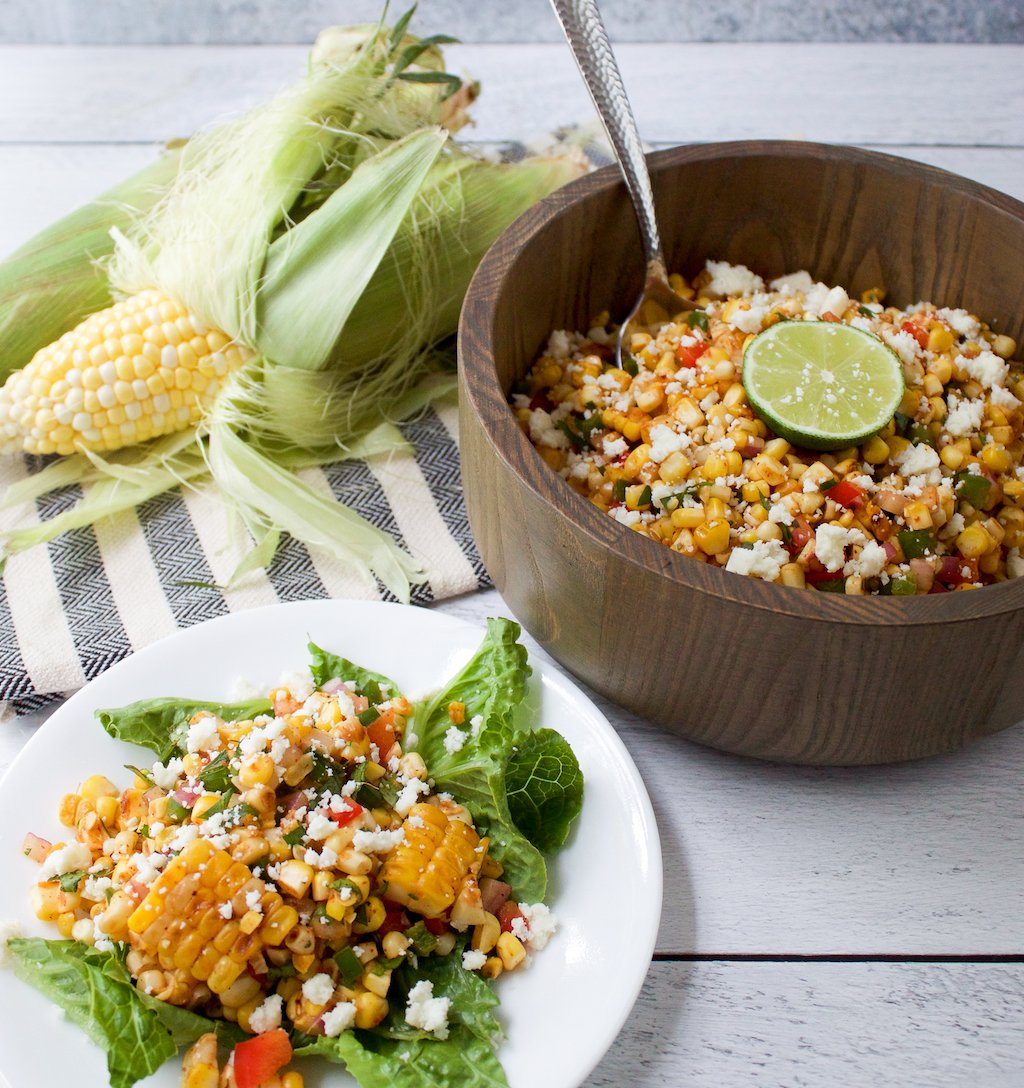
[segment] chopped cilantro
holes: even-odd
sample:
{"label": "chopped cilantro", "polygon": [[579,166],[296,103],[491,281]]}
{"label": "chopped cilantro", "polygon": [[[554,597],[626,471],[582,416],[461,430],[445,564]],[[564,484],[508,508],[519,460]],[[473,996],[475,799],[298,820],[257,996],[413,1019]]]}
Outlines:
{"label": "chopped cilantro", "polygon": [[155,781],[149,773],[135,766],[126,764],[125,763],[124,767],[135,774],[139,778],[146,782],[148,786],[152,787],[156,785]]}
{"label": "chopped cilantro", "polygon": [[874,311],[873,311],[864,305],[858,305],[858,313],[864,317],[873,318],[877,316]]}
{"label": "chopped cilantro", "polygon": [[167,815],[172,821],[180,823],[188,821],[190,809],[172,797],[169,797],[167,803]]}
{"label": "chopped cilantro", "polygon": [[698,327],[706,333],[708,330],[708,318],[706,313],[701,310],[693,310],[686,314],[684,321],[691,327]]}
{"label": "chopped cilantro", "polygon": [[833,477],[823,481],[819,485],[819,490],[824,493],[838,486],[839,481]]}
{"label": "chopped cilantro", "polygon": [[620,479],[613,482],[612,495],[614,501],[618,502],[622,502],[625,500],[626,488],[626,482],[624,479]]}
{"label": "chopped cilantro", "polygon": [[364,969],[361,961],[351,946],[345,946],[335,954],[334,959],[338,967],[343,984],[350,987],[362,976]]}
{"label": "chopped cilantro", "polygon": [[639,369],[637,361],[631,353],[623,351],[622,356],[621,369],[632,377],[637,376]]}
{"label": "chopped cilantro", "polygon": [[571,426],[568,420],[563,419],[557,422],[558,428],[566,435],[575,449],[580,450],[586,448],[587,444],[586,440]]}
{"label": "chopped cilantro", "polygon": [[200,818],[204,820],[227,811],[235,795],[235,791],[232,789],[222,795],[220,799],[204,812]]}
{"label": "chopped cilantro", "polygon": [[405,931],[405,935],[409,938],[416,953],[422,955],[427,955],[434,951],[437,945],[437,939],[427,928],[421,920]]}
{"label": "chopped cilantro", "polygon": [[66,893],[71,894],[77,892],[78,888],[86,874],[85,869],[80,869],[67,872],[58,877],[61,890]]}
{"label": "chopped cilantro", "polygon": [[218,754],[201,772],[199,778],[204,788],[209,792],[223,793],[228,790],[231,784],[231,772],[227,751]]}
{"label": "chopped cilantro", "polygon": [[649,485],[645,485],[637,501],[637,505],[638,507],[650,506],[652,502],[652,492]]}
{"label": "chopped cilantro", "polygon": [[305,835],[305,829],[301,824],[297,824],[295,828],[288,832],[284,836],[284,842],[292,847],[301,844]]}

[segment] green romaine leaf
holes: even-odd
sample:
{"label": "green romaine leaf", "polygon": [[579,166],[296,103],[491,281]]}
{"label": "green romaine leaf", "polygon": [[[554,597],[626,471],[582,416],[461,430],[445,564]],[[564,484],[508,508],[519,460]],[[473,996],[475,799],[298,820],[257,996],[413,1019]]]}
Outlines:
{"label": "green romaine leaf", "polygon": [[583,798],[583,777],[576,757],[567,741],[556,731],[546,728],[528,734],[517,741],[506,767],[506,793],[510,814],[518,828],[541,853],[552,853],[564,844],[572,824],[581,811]]}
{"label": "green romaine leaf", "polygon": [[[480,976],[461,967],[461,946],[448,956],[420,958],[416,967],[406,963],[393,974],[389,998],[393,1010],[375,1032],[349,1031],[334,1039],[322,1037],[304,1040],[295,1055],[315,1055],[344,1064],[364,1088],[439,1088],[453,1084],[463,1088],[507,1088],[507,1083],[495,1050],[503,1034],[493,1011],[499,998]],[[409,989],[424,978],[433,983],[433,996],[450,998],[449,1037],[442,1041],[407,1024],[403,1018]]]}
{"label": "green romaine leaf", "polygon": [[400,689],[394,681],[383,675],[363,668],[343,657],[331,654],[310,642],[308,648],[310,655],[310,671],[315,682],[319,688],[332,679],[354,682],[359,693],[366,696],[372,704],[400,695]]}
{"label": "green romaine leaf", "polygon": [[[127,1088],[148,1076],[177,1053],[179,1047],[191,1044],[205,1033],[222,1027],[205,1017],[163,1003],[137,990],[117,953],[100,951],[78,942],[16,937],[8,942],[16,974],[54,1002],[107,1053],[110,1088]],[[236,1028],[220,1035],[225,1042],[235,1041],[242,1036]]]}
{"label": "green romaine leaf", "polygon": [[[470,811],[478,827],[491,838],[491,852],[501,862],[518,899],[533,902],[542,900],[546,889],[546,869],[542,855],[516,827],[506,800],[505,767],[517,738],[528,734],[515,728],[515,711],[525,697],[530,670],[525,648],[518,643],[519,625],[507,619],[488,619],[488,632],[478,652],[445,689],[417,705],[414,712],[416,747],[425,760],[438,790],[451,792]],[[446,709],[453,700],[465,704],[466,720],[481,718],[479,729],[471,727],[461,750],[448,752],[443,741],[452,723]]]}
{"label": "green romaine leaf", "polygon": [[206,711],[226,720],[244,720],[266,714],[272,714],[272,705],[267,699],[257,699],[232,704],[200,701],[170,697],[163,697],[147,700],[141,700],[124,707],[96,710],[95,715],[106,732],[114,738],[149,748],[164,762],[173,756],[183,754],[189,721],[197,712]]}

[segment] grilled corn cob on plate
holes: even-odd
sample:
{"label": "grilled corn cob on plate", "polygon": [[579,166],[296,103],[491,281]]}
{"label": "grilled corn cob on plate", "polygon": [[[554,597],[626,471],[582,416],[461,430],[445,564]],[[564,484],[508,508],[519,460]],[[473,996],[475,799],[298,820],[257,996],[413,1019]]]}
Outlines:
{"label": "grilled corn cob on plate", "polygon": [[[378,959],[394,962],[399,942],[376,917],[379,904],[459,942],[455,954],[482,948],[484,961],[504,967],[495,987],[505,1039],[497,1053],[510,1085],[569,1088],[582,1082],[625,1022],[647,970],[661,912],[661,861],[657,827],[642,783],[622,743],[591,702],[557,672],[535,663],[525,703],[535,710],[538,727],[557,729],[577,753],[587,800],[563,850],[548,859],[547,901],[560,922],[547,947],[520,963],[514,931],[491,934],[479,922],[477,892],[490,873],[537,888],[529,871],[497,868],[484,821],[467,819],[456,790],[413,789],[386,814],[370,792],[346,803],[339,827],[305,827],[326,839],[305,842],[275,863],[235,840],[258,837],[261,798],[276,781],[259,782],[267,768],[249,752],[245,793],[223,799],[230,788],[218,773],[217,755],[232,742],[228,722],[212,741],[208,722],[192,743],[205,746],[206,785],[193,798],[170,787],[175,764],[166,762],[168,787],[192,812],[165,811],[157,836],[206,819],[241,818],[234,837],[186,833],[181,848],[160,870],[142,875],[130,905],[115,890],[108,907],[134,977],[176,1008],[204,1012],[222,1001],[230,1019],[251,1031],[265,1025],[266,1010],[249,1019],[269,991],[253,979],[252,963],[298,971],[298,983],[278,983],[285,1028],[323,1033],[325,999],[334,1023],[368,1027],[390,999],[409,1023],[431,1024],[431,1007],[400,988],[388,994],[384,971],[340,978],[343,953],[329,999],[308,961],[338,948],[375,945]],[[30,902],[29,891],[43,874],[23,850],[26,829],[55,842],[75,842],[76,831],[61,826],[91,811],[70,812],[69,792],[90,801],[96,850],[113,846],[104,836],[123,818],[99,778],[134,787],[126,763],[152,775],[153,753],[111,738],[91,718],[97,707],[120,706],[170,691],[199,699],[227,700],[241,677],[284,700],[282,673],[306,669],[308,641],[391,678],[408,697],[441,690],[477,653],[480,629],[426,610],[357,602],[302,602],[227,617],[183,631],[112,668],[54,713],[0,782],[0,863],[8,878],[0,884],[0,955],[12,921],[25,935],[56,938],[55,923],[69,927],[67,901]],[[0,1076],[15,1084],[56,1081],[70,1067],[90,1086],[108,1083],[105,1054],[12,973],[0,970],[0,999],[11,1012],[0,1024]],[[445,715],[449,737],[440,761],[472,752],[473,708],[470,700],[422,710]],[[343,1067],[303,1058],[281,1069],[278,1084],[355,1084]],[[216,1083],[199,1046],[183,1078],[180,1061],[166,1062],[146,1083],[165,1087]],[[307,949],[307,930],[330,934],[332,925],[347,928],[348,937],[326,949],[319,938]],[[357,734],[334,751],[339,761],[361,758]],[[272,842],[295,826],[294,811],[264,833]],[[415,748],[398,721],[397,751],[407,760]],[[613,875],[621,902],[609,911],[606,884]],[[357,825],[362,851],[341,843],[338,828],[354,839]],[[285,770],[300,786],[310,781],[299,764]],[[295,903],[315,908],[313,921],[296,917]],[[346,822],[350,805],[363,808],[358,824]],[[384,744],[391,738],[372,723],[366,730]],[[39,885],[70,893],[61,890],[60,874]],[[420,959],[428,973],[437,951]]]}

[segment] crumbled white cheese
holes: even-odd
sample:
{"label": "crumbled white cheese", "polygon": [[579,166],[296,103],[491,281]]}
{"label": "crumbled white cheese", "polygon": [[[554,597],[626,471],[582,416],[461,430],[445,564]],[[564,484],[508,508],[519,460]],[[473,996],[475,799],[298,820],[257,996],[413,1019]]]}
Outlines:
{"label": "crumbled white cheese", "polygon": [[451,725],[444,736],[443,745],[446,752],[453,754],[461,750],[464,746],[468,735],[456,725]]}
{"label": "crumbled white cheese", "polygon": [[845,547],[852,544],[864,543],[866,539],[863,533],[856,529],[848,529],[836,524],[820,524],[815,531],[815,555],[830,573],[838,571],[846,564]]}
{"label": "crumbled white cheese", "polygon": [[688,435],[679,433],[667,424],[659,423],[650,428],[650,449],[649,458],[652,462],[659,463],[665,460],[671,453],[682,450],[689,446],[691,441]]}
{"label": "crumbled white cheese", "polygon": [[209,752],[215,750],[219,744],[218,725],[219,719],[206,714],[188,727],[187,748],[189,753]]}
{"label": "crumbled white cheese", "polygon": [[630,510],[623,506],[617,506],[609,508],[609,514],[616,520],[622,524],[627,526],[631,526],[639,523],[641,519],[641,515],[639,510]]}
{"label": "crumbled white cheese", "polygon": [[303,859],[307,864],[319,869],[325,869],[333,867],[338,859],[337,853],[329,847],[325,846],[322,851],[318,852],[312,849],[307,849],[304,854]]}
{"label": "crumbled white cheese", "polygon": [[908,447],[896,458],[895,462],[904,476],[923,476],[928,484],[936,485],[941,482],[940,458],[935,449],[927,444],[916,444]]}
{"label": "crumbled white cheese", "polygon": [[569,438],[554,423],[550,414],[539,406],[531,411],[528,422],[531,439],[538,445],[556,449],[564,449],[569,447]]}
{"label": "crumbled white cheese", "polygon": [[325,1037],[333,1038],[354,1026],[356,1014],[356,1005],[350,1001],[342,1001],[323,1014],[322,1019]]}
{"label": "crumbled white cheese", "polygon": [[887,562],[887,555],[884,547],[876,542],[868,541],[861,550],[859,555],[851,559],[844,565],[843,572],[845,576],[858,575],[867,578],[877,576],[884,568]]}
{"label": "crumbled white cheese", "polygon": [[955,362],[971,377],[986,389],[1004,385],[1009,371],[1008,363],[990,351],[983,351],[976,358],[958,357]]}
{"label": "crumbled white cheese", "polygon": [[0,920],[0,968],[10,967],[13,962],[13,957],[8,946],[8,941],[23,936],[23,932],[20,924],[12,920]]}
{"label": "crumbled white cheese", "polygon": [[519,909],[523,917],[514,919],[512,923],[512,931],[531,951],[539,951],[543,949],[557,930],[558,920],[555,914],[543,903],[525,904],[520,903]]}
{"label": "crumbled white cheese", "polygon": [[364,830],[356,831],[353,840],[355,850],[366,853],[377,853],[389,851],[405,841],[403,828],[399,828],[393,831],[383,830],[368,831]]}
{"label": "crumbled white cheese", "polygon": [[281,674],[277,686],[288,690],[293,699],[302,703],[316,690],[316,684],[308,669],[299,669],[285,672]]}
{"label": "crumbled white cheese", "polygon": [[975,339],[980,333],[980,324],[966,310],[942,308],[936,312],[936,316],[943,320],[962,337],[968,339]]}
{"label": "crumbled white cheese", "polygon": [[93,859],[92,854],[88,847],[81,843],[73,842],[61,848],[51,852],[44,861],[39,872],[39,881],[46,881],[75,870],[84,870],[91,866]]}
{"label": "crumbled white cheese", "polygon": [[965,527],[966,523],[963,514],[956,512],[952,516],[947,523],[946,527],[951,535],[958,535]]}
{"label": "crumbled white cheese", "polygon": [[229,920],[233,918],[234,911],[232,902],[228,899],[218,908],[218,912],[224,919]]}
{"label": "crumbled white cheese", "polygon": [[96,902],[100,902],[106,900],[106,892],[113,887],[113,882],[108,876],[89,876],[85,881],[82,890],[82,894],[85,898]]}
{"label": "crumbled white cheese", "polygon": [[155,784],[165,790],[169,790],[175,785],[183,770],[183,760],[179,758],[170,758],[166,764],[158,762],[153,765],[150,771],[150,776]]}
{"label": "crumbled white cheese", "polygon": [[571,350],[571,343],[569,333],[565,330],[556,330],[551,333],[545,353],[547,355],[556,359],[563,359],[569,357]]}
{"label": "crumbled white cheese", "polygon": [[795,519],[790,511],[784,504],[780,502],[772,505],[768,513],[768,521],[777,524],[791,525]]}
{"label": "crumbled white cheese", "polygon": [[395,803],[394,808],[398,815],[405,816],[417,802],[420,795],[429,792],[429,786],[425,782],[411,777],[404,780],[402,788]]}
{"label": "crumbled white cheese", "polygon": [[800,292],[807,293],[814,285],[814,281],[806,270],[802,270],[777,278],[770,283],[771,290],[787,295],[791,295]]}
{"label": "crumbled white cheese", "polygon": [[466,949],[463,954],[462,963],[464,969],[472,971],[481,969],[486,961],[487,957],[484,953],[477,950],[470,949]]}
{"label": "crumbled white cheese", "polygon": [[335,986],[331,977],[325,973],[319,973],[306,980],[302,985],[302,992],[304,997],[314,1005],[324,1006],[333,998]]}
{"label": "crumbled white cheese", "polygon": [[942,427],[953,437],[970,435],[979,432],[984,414],[984,401],[978,400],[959,399],[951,392],[947,399],[948,413]]}
{"label": "crumbled white cheese", "polygon": [[332,820],[320,812],[314,812],[310,817],[307,823],[306,832],[308,838],[315,841],[323,841],[338,829],[338,825]]}
{"label": "crumbled white cheese", "polygon": [[[1021,555],[1019,548],[1014,547],[1010,549],[1007,555],[1007,570],[1009,575],[1014,578],[1024,576],[1024,556]],[[2,940],[0,940],[0,956],[2,956]]]}
{"label": "crumbled white cheese", "polygon": [[996,386],[991,389],[989,397],[992,405],[1013,410],[1020,406],[1020,400],[1009,391],[1002,387]]}
{"label": "crumbled white cheese", "polygon": [[[880,331],[882,337],[897,353],[905,367],[915,362],[921,353],[921,348],[916,338],[909,332],[902,330],[895,330],[888,326],[882,326]],[[905,368],[904,373],[908,373]]]}
{"label": "crumbled white cheese", "polygon": [[451,1003],[450,999],[446,997],[434,998],[433,993],[433,983],[427,980],[421,980],[409,991],[405,1019],[410,1026],[432,1033],[439,1039],[446,1039],[448,1035],[448,1015]]}
{"label": "crumbled white cheese", "polygon": [[849,304],[849,297],[844,289],[838,286],[830,288],[826,284],[818,283],[806,292],[804,311],[805,315],[811,317],[819,317],[826,313],[831,313],[836,316],[841,316]]}
{"label": "crumbled white cheese", "polygon": [[740,331],[749,334],[755,334],[760,332],[764,321],[770,309],[767,305],[752,305],[749,309],[736,311],[729,320],[729,324]]}
{"label": "crumbled white cheese", "polygon": [[727,262],[707,260],[706,267],[712,278],[705,290],[708,295],[723,297],[751,294],[764,289],[764,281],[744,265],[732,265]]}
{"label": "crumbled white cheese", "polygon": [[245,894],[245,903],[248,910],[260,913],[262,913],[262,892],[258,889],[252,889]]}
{"label": "crumbled white cheese", "polygon": [[782,566],[790,561],[789,554],[779,541],[775,540],[755,541],[751,548],[734,548],[730,554],[725,569],[735,573],[759,578],[769,582],[775,581],[780,575]]}
{"label": "crumbled white cheese", "polygon": [[249,1026],[251,1031],[256,1034],[262,1034],[276,1029],[281,1026],[282,1019],[283,999],[280,994],[271,994],[254,1010],[249,1014]]}

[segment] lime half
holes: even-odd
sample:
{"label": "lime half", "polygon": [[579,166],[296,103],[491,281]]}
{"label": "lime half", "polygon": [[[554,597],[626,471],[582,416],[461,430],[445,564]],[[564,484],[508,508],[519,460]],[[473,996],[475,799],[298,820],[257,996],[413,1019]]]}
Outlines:
{"label": "lime half", "polygon": [[744,352],[743,383],[751,406],[777,434],[795,444],[812,449],[831,450],[853,446],[882,429],[895,414],[905,391],[900,358],[877,336],[842,323],[796,320],[779,322],[756,336]]}

